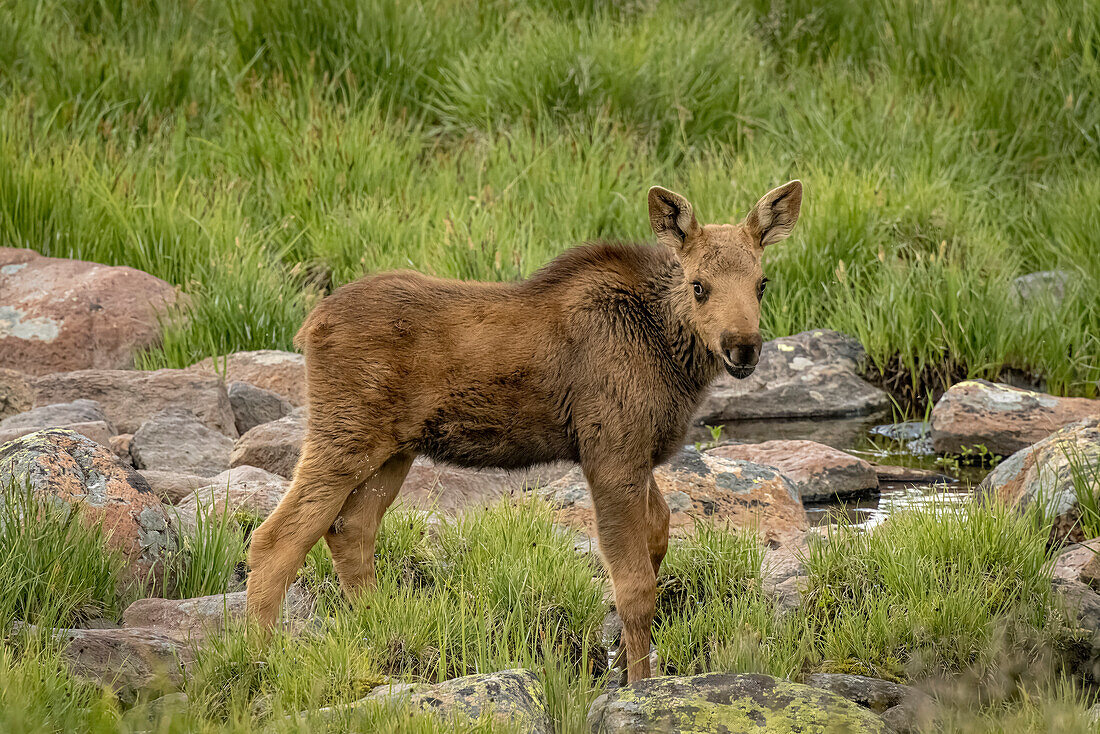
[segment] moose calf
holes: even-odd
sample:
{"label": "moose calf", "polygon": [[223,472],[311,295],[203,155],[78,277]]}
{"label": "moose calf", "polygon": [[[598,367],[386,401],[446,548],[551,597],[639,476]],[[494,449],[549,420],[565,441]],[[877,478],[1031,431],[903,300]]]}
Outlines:
{"label": "moose calf", "polygon": [[802,184],[794,180],[767,193],[740,224],[700,226],[687,199],[657,186],[648,191],[649,216],[659,247],[593,243],[567,251],[526,280],[515,283],[456,282],[409,272],[383,273],[343,286],[314,308],[295,339],[306,358],[309,405],[308,429],[291,488],[271,516],[252,534],[247,600],[248,613],[266,627],[275,623],[284,594],[314,543],[323,536],[329,545],[343,589],[353,595],[374,582],[374,548],[380,519],[395,498],[416,454],[463,467],[515,469],[561,460],[580,462],[596,511],[600,548],[613,582],[616,605],[623,622],[628,681],[649,677],[650,627],[655,607],[655,579],[667,548],[669,511],[651,473],[679,449],[696,407],[721,368],[738,379],[752,374],[760,354],[759,314],[766,281],[761,268],[762,249],[787,237],[799,216]]}

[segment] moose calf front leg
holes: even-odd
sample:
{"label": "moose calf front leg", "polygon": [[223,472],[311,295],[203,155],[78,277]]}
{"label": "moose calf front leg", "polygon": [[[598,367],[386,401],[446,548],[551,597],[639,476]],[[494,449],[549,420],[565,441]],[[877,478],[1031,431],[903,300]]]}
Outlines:
{"label": "moose calf front leg", "polygon": [[650,677],[649,656],[652,624],[655,608],[656,579],[649,541],[650,536],[647,500],[651,478],[648,474],[592,471],[586,470],[596,510],[600,550],[609,568],[614,591],[616,607],[623,624],[623,645],[625,649],[628,683]]}

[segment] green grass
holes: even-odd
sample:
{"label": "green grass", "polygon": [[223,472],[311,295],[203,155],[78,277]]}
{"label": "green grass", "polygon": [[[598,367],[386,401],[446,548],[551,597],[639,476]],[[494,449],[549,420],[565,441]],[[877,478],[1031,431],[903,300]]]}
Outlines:
{"label": "green grass", "polygon": [[193,525],[179,524],[182,529],[179,546],[168,553],[165,570],[168,588],[174,598],[184,599],[228,592],[230,582],[239,564],[245,560],[245,539],[243,530],[229,508],[229,495],[227,491],[223,511],[197,503]]}
{"label": "green grass", "polygon": [[[129,0],[30,0],[0,6],[0,244],[142,268],[179,285],[192,296],[188,322],[167,328],[163,345],[142,356],[143,366],[182,366],[207,356],[247,348],[287,348],[307,308],[328,288],[385,268],[410,267],[444,276],[498,280],[525,276],[570,245],[593,238],[649,239],[644,191],[655,182],[684,191],[707,221],[738,219],[767,188],[797,176],[806,183],[805,213],[791,240],[766,255],[771,284],[763,324],[769,337],[828,325],[857,335],[902,396],[963,375],[994,377],[1006,366],[1042,374],[1053,392],[1094,395],[1100,372],[1100,268],[1094,252],[1100,213],[1100,6],[1087,0],[1021,2],[844,0],[826,5],[799,0],[615,2],[422,0],[395,5],[377,0],[152,3]],[[1056,267],[1072,273],[1064,301],[1016,304],[1010,281],[1022,273]]]}

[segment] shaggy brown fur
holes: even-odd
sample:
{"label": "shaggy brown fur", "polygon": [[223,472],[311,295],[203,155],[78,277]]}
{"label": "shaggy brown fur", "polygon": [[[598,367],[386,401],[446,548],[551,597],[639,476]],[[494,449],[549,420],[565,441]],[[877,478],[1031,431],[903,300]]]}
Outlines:
{"label": "shaggy brown fur", "polygon": [[600,547],[613,581],[617,609],[623,621],[629,681],[647,677],[656,576],[667,547],[669,510],[652,477],[652,469],[678,450],[701,396],[722,367],[738,378],[752,373],[760,351],[759,312],[765,282],[760,264],[763,247],[787,236],[798,217],[803,188],[794,180],[764,196],[741,224],[700,226],[687,199],[656,186],[649,192],[649,214],[660,247],[596,244],[569,250],[524,282],[503,284],[447,281],[409,272],[385,273],[346,285],[324,300],[309,316],[297,337],[306,357],[309,398],[309,427],[292,486],[276,510],[252,535],[247,601],[250,614],[264,625],[273,625],[286,590],[314,542],[323,536],[329,544],[343,588],[352,595],[374,582],[374,539],[382,516],[396,495],[415,454],[466,467],[520,468],[561,459],[581,463],[596,509]]}

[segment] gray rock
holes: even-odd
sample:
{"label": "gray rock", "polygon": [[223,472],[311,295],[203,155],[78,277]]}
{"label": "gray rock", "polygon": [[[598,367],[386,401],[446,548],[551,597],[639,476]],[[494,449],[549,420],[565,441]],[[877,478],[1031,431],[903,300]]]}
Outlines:
{"label": "gray rock", "polygon": [[[65,423],[49,426],[30,426],[6,428],[0,429],[0,444],[8,442],[40,431],[52,428],[57,428],[69,430],[81,435],[101,445],[114,449],[110,446],[112,436],[110,426],[102,421],[90,421],[92,422]],[[128,455],[123,459],[128,461]]]}
{"label": "gray rock", "polygon": [[287,398],[295,406],[304,406],[307,401],[307,388],[305,376],[305,361],[303,356],[295,353],[275,350],[258,350],[234,353],[219,357],[205,359],[187,369],[223,374],[227,381],[242,381],[273,392]]}
{"label": "gray rock", "polygon": [[118,433],[136,433],[142,424],[165,408],[182,405],[188,407],[205,425],[233,438],[237,437],[233,414],[224,382],[218,375],[199,371],[166,369],[154,371],[92,369],[44,375],[34,380],[36,406],[72,401],[83,398],[97,401]]}
{"label": "gray rock", "polygon": [[130,451],[137,468],[149,470],[171,470],[196,474],[202,476],[214,476],[230,467],[230,458],[234,445],[233,439],[204,425],[190,410],[180,407],[170,407],[157,414],[140,427],[131,440]]}
{"label": "gray rock", "polygon": [[230,460],[230,466],[235,467],[247,465],[261,468],[287,478],[291,478],[298,460],[307,425],[307,414],[305,409],[296,409],[283,418],[256,426],[240,437],[233,448]]}
{"label": "gray rock", "polygon": [[725,445],[708,450],[708,454],[730,459],[739,459],[777,468],[796,486],[804,502],[821,501],[877,493],[879,484],[874,468],[864,460],[842,451],[813,441],[797,441],[778,440],[754,444]]}
{"label": "gray rock", "polygon": [[[149,628],[200,641],[206,636],[224,630],[228,621],[244,619],[246,612],[246,595],[244,591],[178,600],[158,598],[147,598],[136,600],[123,612],[123,624],[125,628]],[[297,582],[289,588],[282,610],[283,619],[295,626],[299,626],[313,615],[314,600],[303,583]]]}
{"label": "gray rock", "polygon": [[179,515],[180,527],[193,528],[200,511],[205,516],[244,513],[259,521],[265,520],[278,505],[289,486],[289,482],[286,478],[256,467],[244,466],[228,470],[212,478],[208,485],[197,489],[178,503],[175,508]]}
{"label": "gray rock", "polygon": [[696,419],[705,423],[762,418],[800,418],[872,414],[888,409],[889,399],[886,393],[862,379],[858,373],[867,355],[856,340],[838,332],[827,330],[814,330],[764,343],[758,367],[749,378],[739,380],[723,375],[697,412]]}
{"label": "gray rock", "polygon": [[1075,477],[1092,485],[1100,475],[1100,417],[1093,417],[1066,426],[1033,445],[1019,451],[1003,461],[982,481],[981,489],[995,492],[1000,500],[1022,509],[1037,505],[1041,506],[1047,517],[1053,520],[1053,540],[1084,541],[1080,525],[1080,512],[1075,485]]}
{"label": "gray rock", "polygon": [[905,422],[873,426],[870,430],[871,434],[885,437],[898,442],[905,442],[923,438],[930,433],[930,423],[922,421],[907,421]]}
{"label": "gray rock", "polygon": [[652,678],[607,693],[597,699],[589,710],[588,725],[592,734],[695,734],[699,732],[773,732],[777,734],[801,732],[832,732],[885,734],[888,730],[882,720],[872,712],[831,692],[763,675],[712,673],[697,676]]}
{"label": "gray rock", "polygon": [[323,718],[343,715],[368,701],[390,701],[433,712],[445,721],[466,718],[475,720],[487,713],[494,722],[533,734],[552,734],[553,730],[544,691],[540,681],[530,670],[517,669],[457,678],[433,685],[401,683],[376,688],[362,700],[347,706],[324,709],[314,714]]}
{"label": "gray rock", "polygon": [[1068,272],[1060,270],[1049,270],[1029,273],[1018,277],[1013,281],[1013,294],[1017,302],[1022,305],[1034,305],[1038,302],[1045,301],[1054,306],[1058,306],[1064,298],[1067,287],[1072,279]]}
{"label": "gray rock", "polygon": [[197,489],[211,484],[214,480],[210,477],[205,477],[194,474],[150,469],[138,471],[145,478],[153,492],[166,503],[175,504],[190,495]]}
{"label": "gray rock", "polygon": [[238,433],[243,435],[249,430],[259,425],[277,420],[289,414],[294,408],[287,399],[276,393],[245,382],[237,381],[228,384],[227,389],[235,419],[235,423]]}
{"label": "gray rock", "polygon": [[892,729],[899,734],[916,731],[930,723],[935,706],[933,700],[926,694],[912,687],[875,678],[857,675],[819,673],[805,676],[803,682],[807,685],[829,691],[883,716]]}
{"label": "gray rock", "polygon": [[47,405],[29,410],[0,421],[0,431],[16,428],[32,427],[37,430],[83,423],[100,422],[107,424],[108,430],[114,433],[114,428],[104,413],[101,405],[94,400],[79,399],[71,402]]}
{"label": "gray rock", "polygon": [[1007,456],[1045,438],[1067,424],[1089,417],[1100,417],[1100,401],[1081,398],[1062,398],[980,380],[966,380],[950,387],[934,406],[931,416],[931,435],[934,448],[937,453],[956,454],[967,448],[982,445],[994,454]]}

